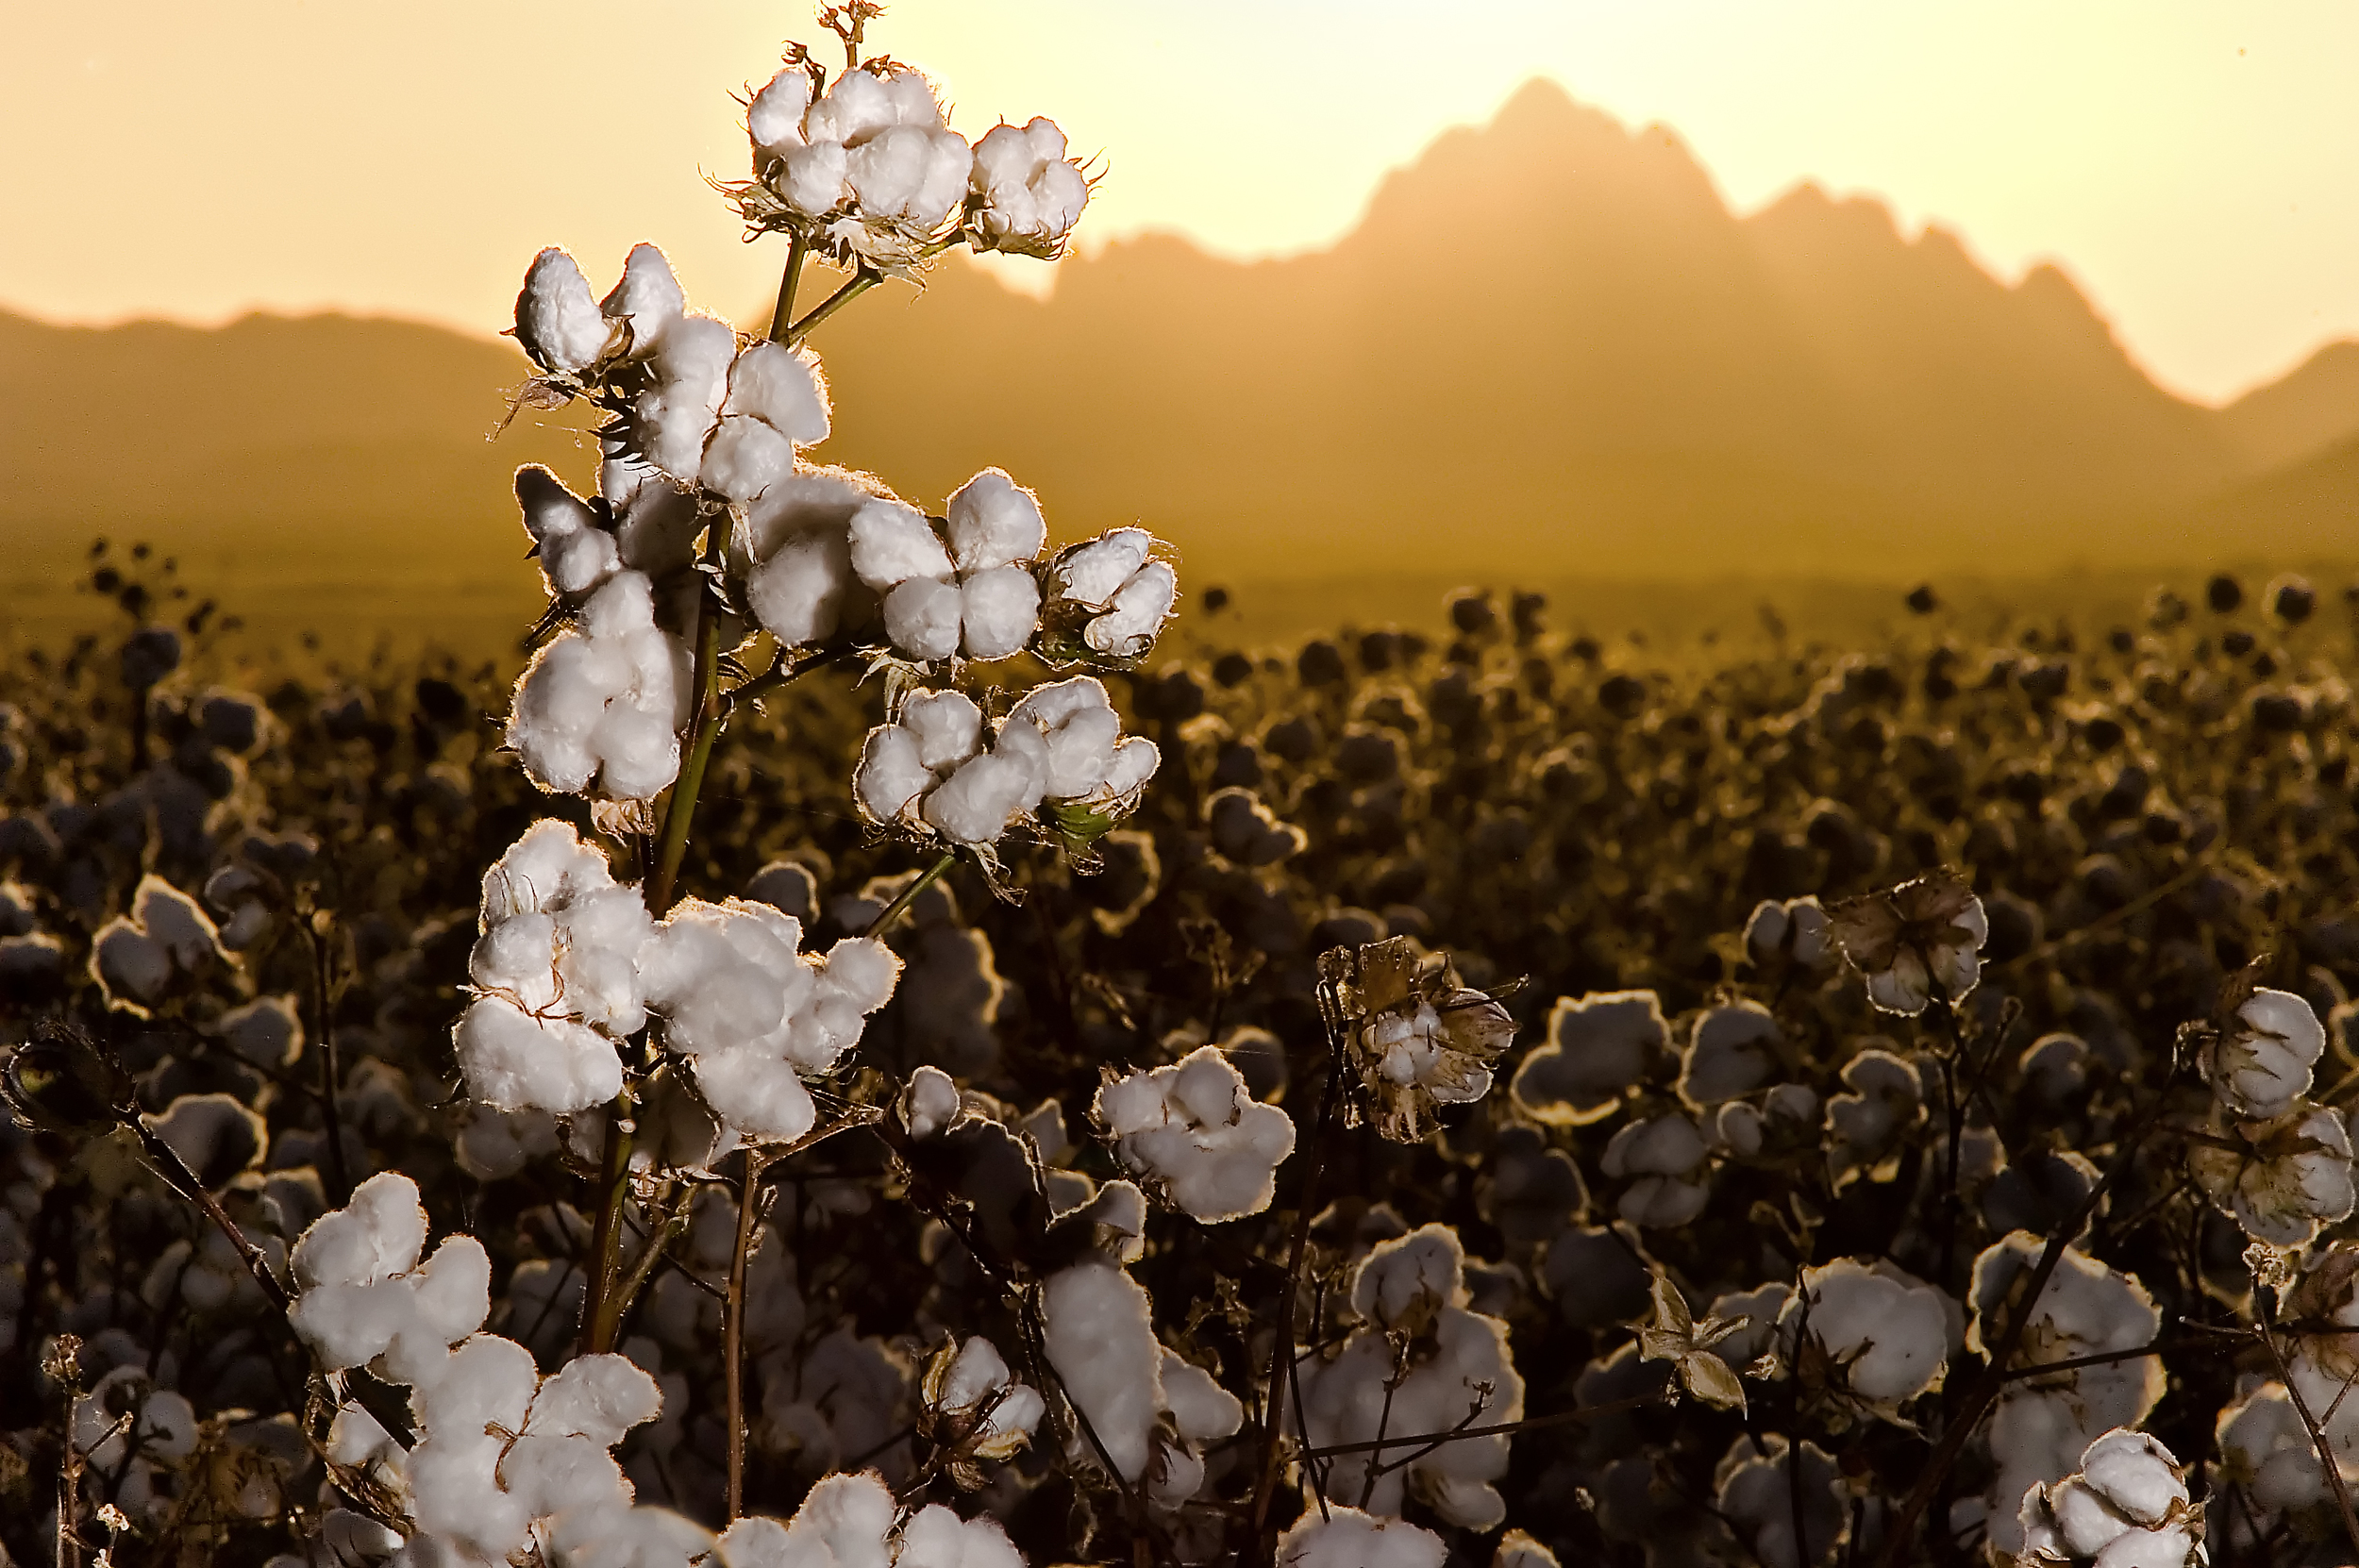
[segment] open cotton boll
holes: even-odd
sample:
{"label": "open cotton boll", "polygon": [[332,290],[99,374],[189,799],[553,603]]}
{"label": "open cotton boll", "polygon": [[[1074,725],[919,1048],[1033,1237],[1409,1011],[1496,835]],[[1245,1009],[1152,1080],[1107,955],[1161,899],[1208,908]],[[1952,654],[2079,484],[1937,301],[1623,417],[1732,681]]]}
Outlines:
{"label": "open cotton boll", "polygon": [[2270,1513],[2304,1510],[2328,1500],[2328,1484],[2317,1450],[2286,1387],[2278,1381],[2257,1385],[2220,1411],[2216,1428],[2222,1480],[2242,1487],[2253,1505]]}
{"label": "open cotton boll", "polygon": [[1280,1538],[1277,1559],[1283,1568],[1442,1568],[1448,1555],[1445,1543],[1430,1531],[1397,1519],[1380,1519],[1351,1507],[1333,1505],[1325,1510],[1311,1508]]}
{"label": "open cotton boll", "polygon": [[545,372],[566,375],[583,371],[602,357],[612,330],[574,258],[560,247],[542,249],[529,266],[514,309],[516,338],[530,359]]}
{"label": "open cotton boll", "polygon": [[618,1443],[630,1427],[655,1419],[661,1409],[661,1394],[654,1378],[624,1356],[612,1354],[578,1356],[541,1384],[525,1428],[527,1434],[546,1437],[583,1437],[604,1447]]}
{"label": "open cotton boll", "polygon": [[1607,1176],[1632,1178],[1616,1204],[1620,1217],[1642,1227],[1665,1227],[1685,1225],[1700,1213],[1710,1196],[1708,1162],[1709,1146],[1698,1125],[1686,1115],[1667,1114],[1627,1124],[1615,1132],[1601,1159],[1601,1168]]}
{"label": "open cotton boll", "polygon": [[668,786],[678,771],[679,750],[677,729],[685,721],[684,699],[691,687],[690,657],[684,644],[655,626],[652,584],[643,573],[620,572],[590,596],[576,626],[541,648],[517,683],[506,737],[538,787],[560,793],[582,793],[595,780],[616,798],[647,799]]}
{"label": "open cotton boll", "polygon": [[731,568],[744,576],[747,604],[761,626],[787,646],[801,646],[830,639],[845,623],[856,624],[871,613],[869,592],[852,571],[849,532],[850,518],[871,500],[892,498],[873,477],[845,470],[807,469],[772,481],[745,509],[731,532]]}
{"label": "open cotton boll", "polygon": [[922,512],[905,503],[878,496],[863,504],[853,513],[848,525],[852,568],[863,584],[881,594],[915,577],[945,582],[954,575],[950,557]]}
{"label": "open cotton boll", "polygon": [[2216,1207],[2234,1217],[2248,1235],[2271,1245],[2288,1247],[2307,1244],[2323,1226],[2347,1218],[2354,1208],[2353,1152],[2348,1126],[2339,1111],[2297,1098],[2284,1114],[2271,1121],[2240,1123],[2245,1148],[2193,1145],[2187,1154],[2188,1167]]}
{"label": "open cotton boll", "polygon": [[932,1066],[920,1066],[913,1074],[901,1099],[902,1119],[912,1140],[929,1139],[947,1126],[958,1115],[962,1102],[955,1082],[948,1075]]}
{"label": "open cotton boll", "polygon": [[1037,584],[1029,571],[1016,564],[987,568],[963,578],[960,585],[960,615],[965,657],[975,660],[992,660],[1012,657],[1029,645],[1039,625],[1040,598]]}
{"label": "open cotton boll", "polygon": [[686,300],[666,256],[653,243],[642,242],[629,252],[622,277],[599,306],[605,319],[628,330],[628,358],[644,359],[660,346],[671,326],[682,319]]}
{"label": "open cotton boll", "polygon": [[1178,592],[1176,572],[1166,561],[1148,561],[1114,593],[1105,611],[1090,620],[1082,634],[1084,642],[1096,653],[1113,658],[1142,658],[1172,613]]}
{"label": "open cotton boll", "polygon": [[791,1522],[781,1529],[770,1521],[739,1520],[720,1540],[715,1550],[725,1568],[893,1568],[891,1536],[897,1510],[892,1492],[874,1471],[825,1476],[811,1490]]}
{"label": "open cotton boll", "polygon": [[558,1115],[575,1114],[612,1098],[622,1088],[622,1067],[613,1043],[595,1030],[571,1018],[537,1016],[502,996],[486,996],[471,1004],[454,1028],[454,1048],[471,1094],[485,1105],[507,1111],[536,1109]]}
{"label": "open cotton boll", "polygon": [[1297,1133],[1284,1110],[1254,1101],[1242,1076],[1217,1045],[1205,1044],[1170,1066],[1146,1071],[1106,1083],[1096,1095],[1095,1111],[1115,1143],[1118,1159],[1172,1204],[1200,1222],[1215,1223],[1263,1211],[1273,1199],[1276,1169],[1293,1151]]}
{"label": "open cotton boll", "polygon": [[1036,726],[1046,741],[1048,766],[1043,791],[1049,799],[1079,799],[1091,795],[1104,784],[1121,726],[1102,682],[1085,676],[1033,688],[1008,712],[1007,724],[1028,722]]}
{"label": "open cotton boll", "polygon": [[269,1131],[262,1116],[228,1093],[213,1093],[177,1095],[160,1115],[142,1116],[159,1141],[171,1148],[208,1189],[218,1189],[260,1159]]}
{"label": "open cotton boll", "polygon": [[[1162,1348],[1154,1334],[1150,1300],[1146,1290],[1110,1261],[1093,1258],[1070,1266],[1048,1279],[1042,1292],[1046,1354],[1069,1398],[1084,1414],[1124,1481],[1136,1482],[1146,1468],[1156,1423],[1163,1410]],[[1083,1458],[1095,1463],[1098,1457],[1083,1439]]]}
{"label": "open cotton boll", "polygon": [[986,1516],[965,1521],[945,1506],[935,1503],[920,1510],[903,1526],[898,1538],[895,1568],[1025,1568],[1024,1560],[996,1521]]}
{"label": "open cotton boll", "polygon": [[949,497],[945,507],[945,519],[954,565],[961,574],[971,574],[1000,566],[1033,561],[1046,544],[1046,527],[1036,495],[998,468],[989,468],[975,475]]}
{"label": "open cotton boll", "polygon": [[968,760],[926,795],[922,809],[924,822],[956,843],[979,846],[995,842],[1016,820],[1030,813],[1042,800],[1041,771],[1036,762],[1009,747]]}
{"label": "open cotton boll", "polygon": [[1049,570],[1049,586],[1052,596],[1094,609],[1105,609],[1127,582],[1146,565],[1154,543],[1153,536],[1142,528],[1124,526],[1061,553]]}
{"label": "open cotton boll", "polygon": [[[1757,1444],[1748,1438],[1735,1442],[1715,1468],[1715,1507],[1761,1568],[1799,1568],[1831,1561],[1846,1523],[1848,1504],[1834,1460],[1815,1443],[1803,1443],[1798,1476],[1790,1440],[1774,1433]],[[1798,1523],[1806,1542],[1796,1542]]]}
{"label": "open cotton boll", "polygon": [[1801,1293],[1787,1299],[1776,1319],[1779,1337],[1790,1345],[1806,1322],[1810,1347],[1794,1355],[1823,1354],[1826,1377],[1859,1408],[1887,1420],[1899,1420],[1901,1405],[1941,1387],[1950,1345],[1950,1305],[1940,1291],[1886,1263],[1848,1259],[1803,1272]]}
{"label": "open cotton boll", "polygon": [[637,1031],[644,1017],[637,972],[638,953],[654,929],[638,887],[615,883],[603,852],[581,841],[573,826],[554,818],[535,823],[485,874],[478,921],[481,934],[469,958],[470,977],[482,989],[502,993],[537,1013],[569,1017],[627,1034]]}
{"label": "open cotton boll", "polygon": [[1754,1090],[1769,1079],[1776,1068],[1776,1051],[1783,1037],[1774,1016],[1758,1004],[1748,1001],[1708,1009],[1696,1019],[1678,1087],[1681,1096],[1693,1108],[1703,1109]]}
{"label": "open cotton boll", "polygon": [[883,601],[884,630],[895,647],[911,659],[924,662],[950,658],[960,650],[963,603],[960,589],[952,583],[914,576],[891,590]]}
{"label": "open cotton boll", "polygon": [[688,314],[670,322],[648,362],[653,383],[634,400],[627,437],[631,450],[684,486],[698,481],[707,444],[718,422],[736,349],[736,333],[726,322],[705,314]]}
{"label": "open cotton boll", "polygon": [[668,1510],[646,1506],[571,1510],[559,1521],[551,1540],[553,1568],[697,1568],[716,1543],[711,1531]]}
{"label": "open cotton boll", "polygon": [[299,1291],[333,1284],[363,1285],[405,1274],[416,1265],[427,1237],[427,1218],[415,1182],[394,1171],[373,1176],[356,1188],[347,1205],[314,1221],[297,1241],[291,1260]]}
{"label": "open cotton boll", "polygon": [[2206,1054],[2205,1071],[2221,1104],[2235,1115],[2261,1121],[2283,1116],[2311,1086],[2313,1069],[2326,1043],[2323,1026],[2307,1002],[2294,993],[2261,988],[2240,1007],[2234,1024]]}
{"label": "open cotton boll", "polygon": [[791,348],[776,342],[758,341],[738,353],[728,371],[724,414],[757,420],[797,445],[814,445],[828,437],[830,422],[829,400],[817,356],[807,348]]}
{"label": "open cotton boll", "polygon": [[865,217],[901,220],[917,228],[928,229],[940,225],[963,196],[972,167],[972,149],[953,132],[907,124],[884,127],[848,152],[845,172]]}
{"label": "open cotton boll", "polygon": [[973,225],[988,248],[1052,258],[1058,255],[1090,198],[1089,181],[1080,169],[1066,158],[1067,142],[1060,127],[1045,117],[1036,117],[1022,127],[1003,124],[988,133],[975,145],[973,188],[984,200]]}
{"label": "open cotton boll", "polygon": [[1551,1125],[1581,1126],[1604,1118],[1621,1104],[1623,1095],[1660,1072],[1668,1062],[1670,1034],[1655,992],[1627,991],[1559,998],[1550,1013],[1547,1042],[1525,1057],[1510,1090],[1518,1108]]}
{"label": "open cotton boll", "polygon": [[810,74],[798,66],[789,65],[776,74],[752,99],[748,107],[747,131],[756,154],[777,158],[807,143],[802,122],[813,100],[813,87]]}
{"label": "open cotton boll", "polygon": [[839,142],[821,142],[785,150],[770,179],[779,197],[799,213],[810,218],[822,218],[850,199],[848,150]]}
{"label": "open cotton boll", "polygon": [[2022,1499],[2016,1525],[2024,1539],[2024,1560],[2038,1563],[2090,1563],[2096,1568],[2181,1568],[2202,1562],[2200,1513],[2190,1501],[2183,1472],[2167,1449],[2147,1434],[2116,1428],[2098,1438],[2082,1456],[2080,1472],[2055,1483],[2032,1488]]}
{"label": "open cotton boll", "polygon": [[552,597],[573,601],[594,591],[620,567],[620,555],[614,536],[602,527],[596,512],[544,467],[526,464],[515,473],[515,489],[527,531],[533,539],[545,586]]}

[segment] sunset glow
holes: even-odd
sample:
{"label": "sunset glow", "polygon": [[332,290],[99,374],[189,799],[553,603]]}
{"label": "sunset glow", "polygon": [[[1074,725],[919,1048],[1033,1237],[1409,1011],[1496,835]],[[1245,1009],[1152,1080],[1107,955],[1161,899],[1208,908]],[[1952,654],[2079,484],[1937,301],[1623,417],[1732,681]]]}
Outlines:
{"label": "sunset glow", "polygon": [[[2347,102],[2359,54],[2359,10],[2322,2],[2231,8],[2183,3],[1903,7],[1835,0],[1771,7],[1711,0],[1653,4],[1517,3],[1474,8],[1390,0],[1284,4],[900,1],[881,25],[885,47],[925,58],[959,106],[1057,106],[1079,147],[1110,151],[1090,237],[1173,228],[1232,257],[1318,247],[1349,228],[1377,183],[1449,125],[1485,120],[1522,80],[1542,74],[1629,123],[1663,122],[1686,142],[1739,209],[1754,209],[1802,178],[1886,199],[1908,227],[1938,222],[2005,277],[2052,258],[2080,281],[2142,365],[2175,391],[2214,401],[2288,369],[2320,342],[2359,328],[2359,123]],[[757,300],[778,259],[746,245],[685,167],[733,175],[744,157],[738,107],[711,87],[711,61],[770,59],[781,39],[816,33],[803,6],[734,3],[662,8],[594,0],[363,7],[247,0],[201,8],[140,2],[109,8],[22,8],[0,62],[0,133],[18,153],[0,168],[0,306],[77,322],[153,315],[213,322],[247,309],[379,311],[494,331],[507,318],[521,263],[549,240],[603,258],[657,230],[707,298]],[[627,106],[644,134],[589,152],[601,119]],[[1513,246],[1475,219],[1468,234]]]}

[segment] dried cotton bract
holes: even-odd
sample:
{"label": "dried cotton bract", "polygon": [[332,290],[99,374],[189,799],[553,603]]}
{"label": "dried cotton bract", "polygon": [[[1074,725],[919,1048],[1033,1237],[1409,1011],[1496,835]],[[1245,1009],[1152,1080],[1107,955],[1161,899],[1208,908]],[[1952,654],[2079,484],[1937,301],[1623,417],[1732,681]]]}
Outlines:
{"label": "dried cotton bract", "polygon": [[1293,1121],[1280,1109],[1253,1101],[1242,1075],[1217,1045],[1206,1044],[1171,1065],[1118,1077],[1110,1076],[1096,1095],[1095,1113],[1114,1142],[1117,1157],[1148,1188],[1197,1221],[1214,1224],[1263,1211],[1274,1197],[1276,1169],[1293,1151],[1296,1136]]}
{"label": "dried cotton bract", "polygon": [[2271,1120],[2234,1123],[2233,1147],[2191,1141],[2186,1151],[2189,1169],[2217,1209],[2234,1219],[2249,1236],[2273,1246],[2297,1247],[2311,1242],[2322,1226],[2347,1219],[2354,1208],[2353,1152],[2348,1126],[2339,1111],[2297,1099],[2284,1113]]}
{"label": "dried cotton bract", "polygon": [[1477,1101],[1491,1088],[1493,1064],[1513,1041],[1514,1020],[1490,994],[1458,984],[1446,954],[1424,954],[1408,938],[1394,938],[1357,948],[1332,948],[1319,958],[1321,1009],[1368,1093],[1371,1117],[1385,1136],[1400,1143],[1415,1142],[1431,1128],[1439,1106]]}
{"label": "dried cotton bract", "polygon": [[1845,955],[1865,978],[1870,1002],[1881,1010],[1907,1016],[1921,1014],[1936,992],[1954,1006],[1973,992],[1980,978],[1980,951],[1989,933],[1983,905],[1966,885],[1947,872],[1938,872],[1882,892],[1844,901],[1828,911],[1834,934]]}

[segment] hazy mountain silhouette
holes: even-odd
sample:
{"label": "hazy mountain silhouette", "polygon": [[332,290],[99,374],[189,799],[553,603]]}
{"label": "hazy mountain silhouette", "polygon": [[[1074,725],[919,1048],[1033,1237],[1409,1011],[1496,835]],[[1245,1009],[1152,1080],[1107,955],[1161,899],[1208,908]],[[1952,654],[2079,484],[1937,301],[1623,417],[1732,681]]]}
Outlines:
{"label": "hazy mountain silhouette", "polygon": [[[1940,228],[1904,238],[1882,204],[1801,187],[1751,217],[1735,217],[1674,133],[1631,129],[1535,81],[1484,127],[1453,130],[1381,184],[1358,227],[1328,251],[1247,264],[1212,259],[1174,237],[1133,238],[1063,264],[1049,300],[1014,293],[976,267],[945,264],[921,294],[897,286],[821,328],[839,419],[823,458],[870,468],[929,504],[988,462],[1040,489],[1061,538],[1141,518],[1179,542],[1198,576],[1357,573],[1901,575],[2197,560],[2218,555],[2359,554],[2359,344],[2334,344],[2284,380],[2217,411],[2178,400],[2148,380],[2064,274],[2049,266],[2004,286]],[[586,477],[589,462],[567,434],[530,426],[483,444],[524,362],[510,347],[393,322],[252,318],[212,334],[148,325],[90,332],[0,321],[1,527],[185,533],[255,554],[437,564],[459,573],[518,552],[503,476],[528,459]]]}

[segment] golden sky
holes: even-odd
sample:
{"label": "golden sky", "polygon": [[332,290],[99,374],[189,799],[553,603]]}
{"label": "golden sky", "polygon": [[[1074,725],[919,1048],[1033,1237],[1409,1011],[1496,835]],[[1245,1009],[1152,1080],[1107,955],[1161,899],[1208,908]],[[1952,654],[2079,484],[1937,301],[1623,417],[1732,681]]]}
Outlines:
{"label": "golden sky", "polygon": [[[2007,278],[2041,259],[2061,260],[2157,378],[2190,396],[2218,400],[2288,369],[2322,341],[2359,331],[2359,4],[2342,0],[899,0],[875,32],[878,45],[936,75],[966,133],[1047,112],[1111,164],[1084,236],[1167,227],[1235,256],[1318,246],[1350,227],[1375,181],[1449,125],[1484,119],[1524,78],[1543,74],[1626,121],[1674,126],[1740,209],[1751,210],[1800,178],[1884,196],[1908,228],[1938,221]],[[663,243],[694,297],[720,309],[748,309],[775,285],[778,242],[749,247],[698,173],[739,177],[746,156],[731,90],[767,78],[783,37],[818,38],[809,5],[728,0],[221,0],[67,5],[11,0],[0,25],[0,305],[75,321],[157,314],[209,322],[250,309],[380,311],[496,330],[535,248],[565,243],[601,287],[637,239]],[[1434,244],[1474,271],[1484,244],[1514,245],[1512,214],[1481,213]]]}

